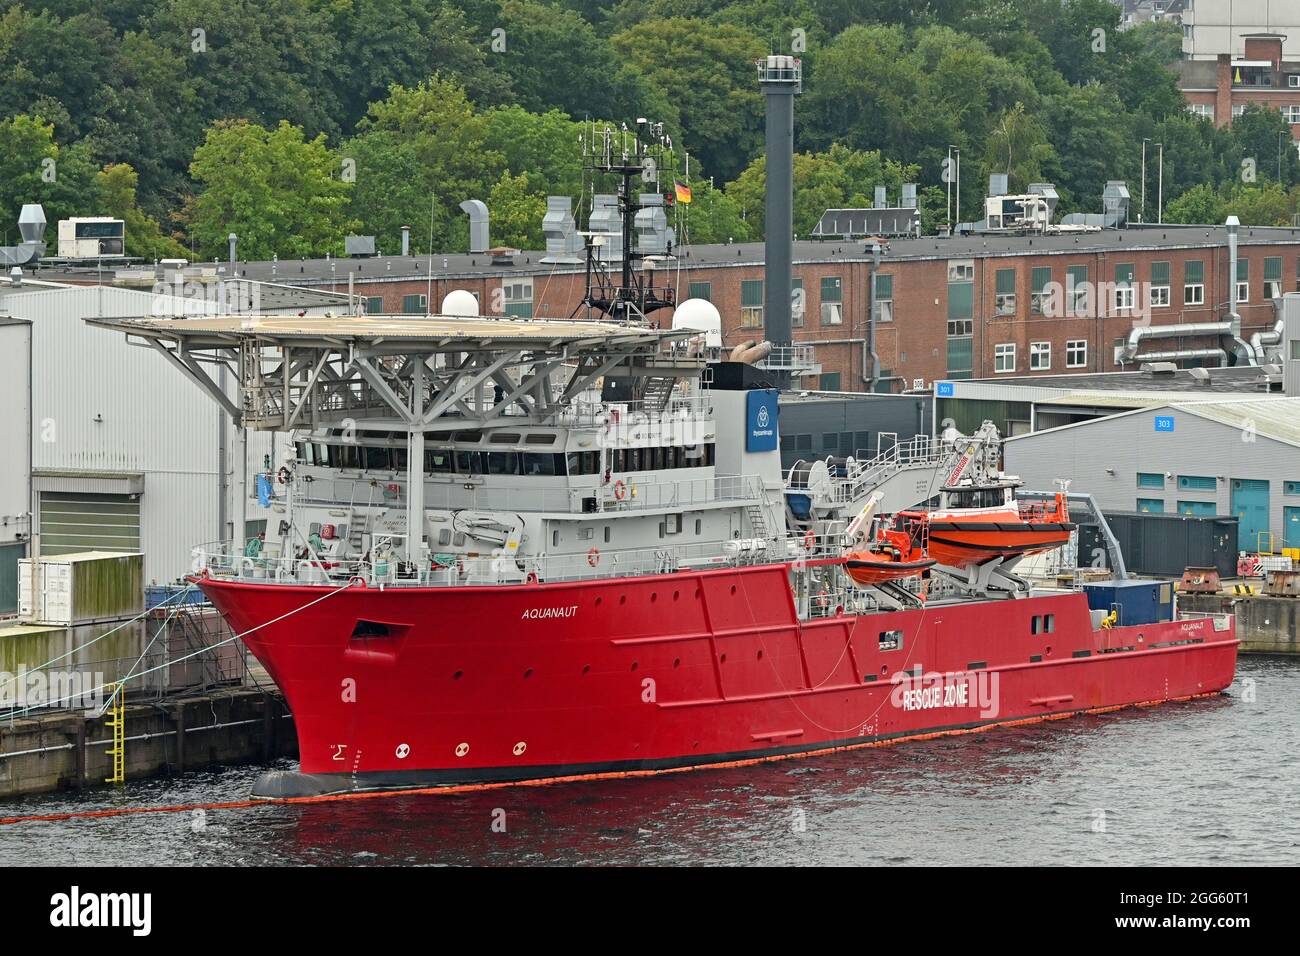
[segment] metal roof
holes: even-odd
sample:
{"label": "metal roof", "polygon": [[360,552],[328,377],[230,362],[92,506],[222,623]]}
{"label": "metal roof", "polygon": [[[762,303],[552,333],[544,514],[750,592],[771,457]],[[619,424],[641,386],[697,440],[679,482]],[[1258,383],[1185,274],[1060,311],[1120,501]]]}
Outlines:
{"label": "metal roof", "polygon": [[[882,262],[959,258],[1010,257],[1029,255],[1083,255],[1123,251],[1226,247],[1226,233],[1222,225],[1132,224],[1123,229],[1106,229],[1096,233],[1053,235],[985,235],[891,239],[882,251]],[[546,251],[524,250],[509,264],[494,263],[488,253],[287,260],[238,263],[239,277],[290,285],[326,285],[345,293],[350,275],[357,282],[410,281],[414,279],[478,279],[509,276],[539,276],[585,273],[585,263],[561,265],[541,262]],[[674,249],[675,256],[656,269],[669,282],[676,270],[764,265],[765,248],[762,242],[691,245]],[[793,242],[794,264],[872,261],[872,249],[863,240],[804,240]],[[1240,247],[1289,243],[1300,245],[1300,228],[1274,227],[1242,227],[1239,236]],[[63,277],[75,280],[79,277],[43,267],[42,278]],[[224,268],[224,263],[195,263],[210,268]]]}
{"label": "metal roof", "polygon": [[431,343],[438,346],[501,343],[515,348],[532,344],[550,348],[569,343],[653,343],[664,339],[691,335],[690,330],[666,331],[601,322],[570,320],[542,320],[506,317],[475,317],[407,315],[357,316],[295,316],[246,314],[193,318],[134,318],[116,317],[89,319],[90,324],[148,338],[185,339],[199,347],[205,342],[229,345],[232,340],[247,338],[340,344],[350,341],[374,344],[388,340],[401,340],[404,344]]}
{"label": "metal roof", "polygon": [[975,386],[1006,387],[1012,389],[1049,389],[1080,393],[1099,391],[1108,392],[1177,392],[1219,393],[1268,392],[1272,383],[1280,383],[1280,373],[1275,366],[1244,366],[1198,369],[1178,369],[1170,373],[1155,373],[1148,371],[1083,372],[1035,376],[1014,376],[953,381],[959,393],[964,387]]}
{"label": "metal roof", "polygon": [[1300,398],[1282,397],[1264,400],[1221,401],[1171,404],[1170,408],[1187,413],[1245,431],[1250,430],[1253,434],[1300,447]]}

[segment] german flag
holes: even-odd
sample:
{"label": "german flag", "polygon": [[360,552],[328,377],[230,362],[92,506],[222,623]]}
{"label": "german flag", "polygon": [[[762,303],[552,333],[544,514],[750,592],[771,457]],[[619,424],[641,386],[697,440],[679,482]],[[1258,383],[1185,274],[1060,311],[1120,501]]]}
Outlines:
{"label": "german flag", "polygon": [[678,180],[674,180],[675,200],[681,204],[690,204],[692,199],[692,192],[691,188],[688,184]]}

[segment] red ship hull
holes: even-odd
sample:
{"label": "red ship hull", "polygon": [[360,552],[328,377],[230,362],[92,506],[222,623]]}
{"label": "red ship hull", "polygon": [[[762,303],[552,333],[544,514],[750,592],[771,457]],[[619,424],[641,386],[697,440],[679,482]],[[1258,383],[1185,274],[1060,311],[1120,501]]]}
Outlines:
{"label": "red ship hull", "polygon": [[[263,796],[297,796],[361,789],[455,785],[669,769],[779,756],[1216,693],[1233,680],[1237,645],[1232,619],[1199,619],[1094,631],[1082,593],[960,603],[857,616],[841,614],[799,622],[784,564],[568,583],[452,588],[394,588],[269,585],[200,578],[197,583],[243,638],[283,691],[296,720],[302,772],[266,776],[254,793]],[[1031,627],[1031,617],[1052,615],[1051,625]]]}

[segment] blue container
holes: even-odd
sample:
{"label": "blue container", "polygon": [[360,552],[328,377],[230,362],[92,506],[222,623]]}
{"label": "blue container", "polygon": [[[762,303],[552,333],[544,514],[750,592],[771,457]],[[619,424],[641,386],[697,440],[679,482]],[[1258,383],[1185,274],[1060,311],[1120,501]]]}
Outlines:
{"label": "blue container", "polygon": [[183,596],[177,596],[186,589],[187,585],[167,584],[169,585],[149,585],[145,587],[145,601],[146,609],[152,609],[166,603],[168,607],[187,605],[198,605],[208,603],[205,595],[197,588],[193,588]]}
{"label": "blue container", "polygon": [[803,493],[786,492],[786,500],[792,514],[799,520],[806,520],[811,517],[811,496]]}
{"label": "blue container", "polygon": [[1125,580],[1112,580],[1084,583],[1082,588],[1086,595],[1090,609],[1117,612],[1116,626],[1128,626],[1148,624],[1172,620],[1174,590],[1172,580],[1129,579]]}

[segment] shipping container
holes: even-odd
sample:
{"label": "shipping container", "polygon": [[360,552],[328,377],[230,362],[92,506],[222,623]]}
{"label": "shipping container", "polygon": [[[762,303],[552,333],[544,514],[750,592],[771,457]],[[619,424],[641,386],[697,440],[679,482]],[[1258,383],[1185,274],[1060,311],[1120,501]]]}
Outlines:
{"label": "shipping container", "polygon": [[75,625],[103,621],[113,621],[138,615],[144,611],[143,555],[139,553],[82,552],[39,558],[21,559],[19,563],[19,615],[26,621],[48,624]]}
{"label": "shipping container", "polygon": [[[1224,578],[1236,576],[1237,520],[1235,516],[1196,516],[1184,514],[1106,511],[1104,515],[1119,544],[1128,572],[1135,574],[1162,576],[1180,576],[1187,567],[1215,567]],[[1106,554],[1104,541],[1097,526],[1081,515],[1079,534],[1080,565],[1088,565],[1092,557]]]}
{"label": "shipping container", "polygon": [[1115,626],[1140,625],[1172,620],[1174,590],[1172,581],[1139,579],[1113,579],[1105,581],[1083,583],[1082,588],[1088,597],[1089,609],[1116,613]]}
{"label": "shipping container", "polygon": [[167,649],[163,643],[152,640],[154,633],[142,620],[65,626],[27,624],[0,628],[0,714],[35,707],[58,709],[79,709],[100,704],[112,692],[106,687],[132,676],[126,689],[133,698],[159,696],[167,681]]}

